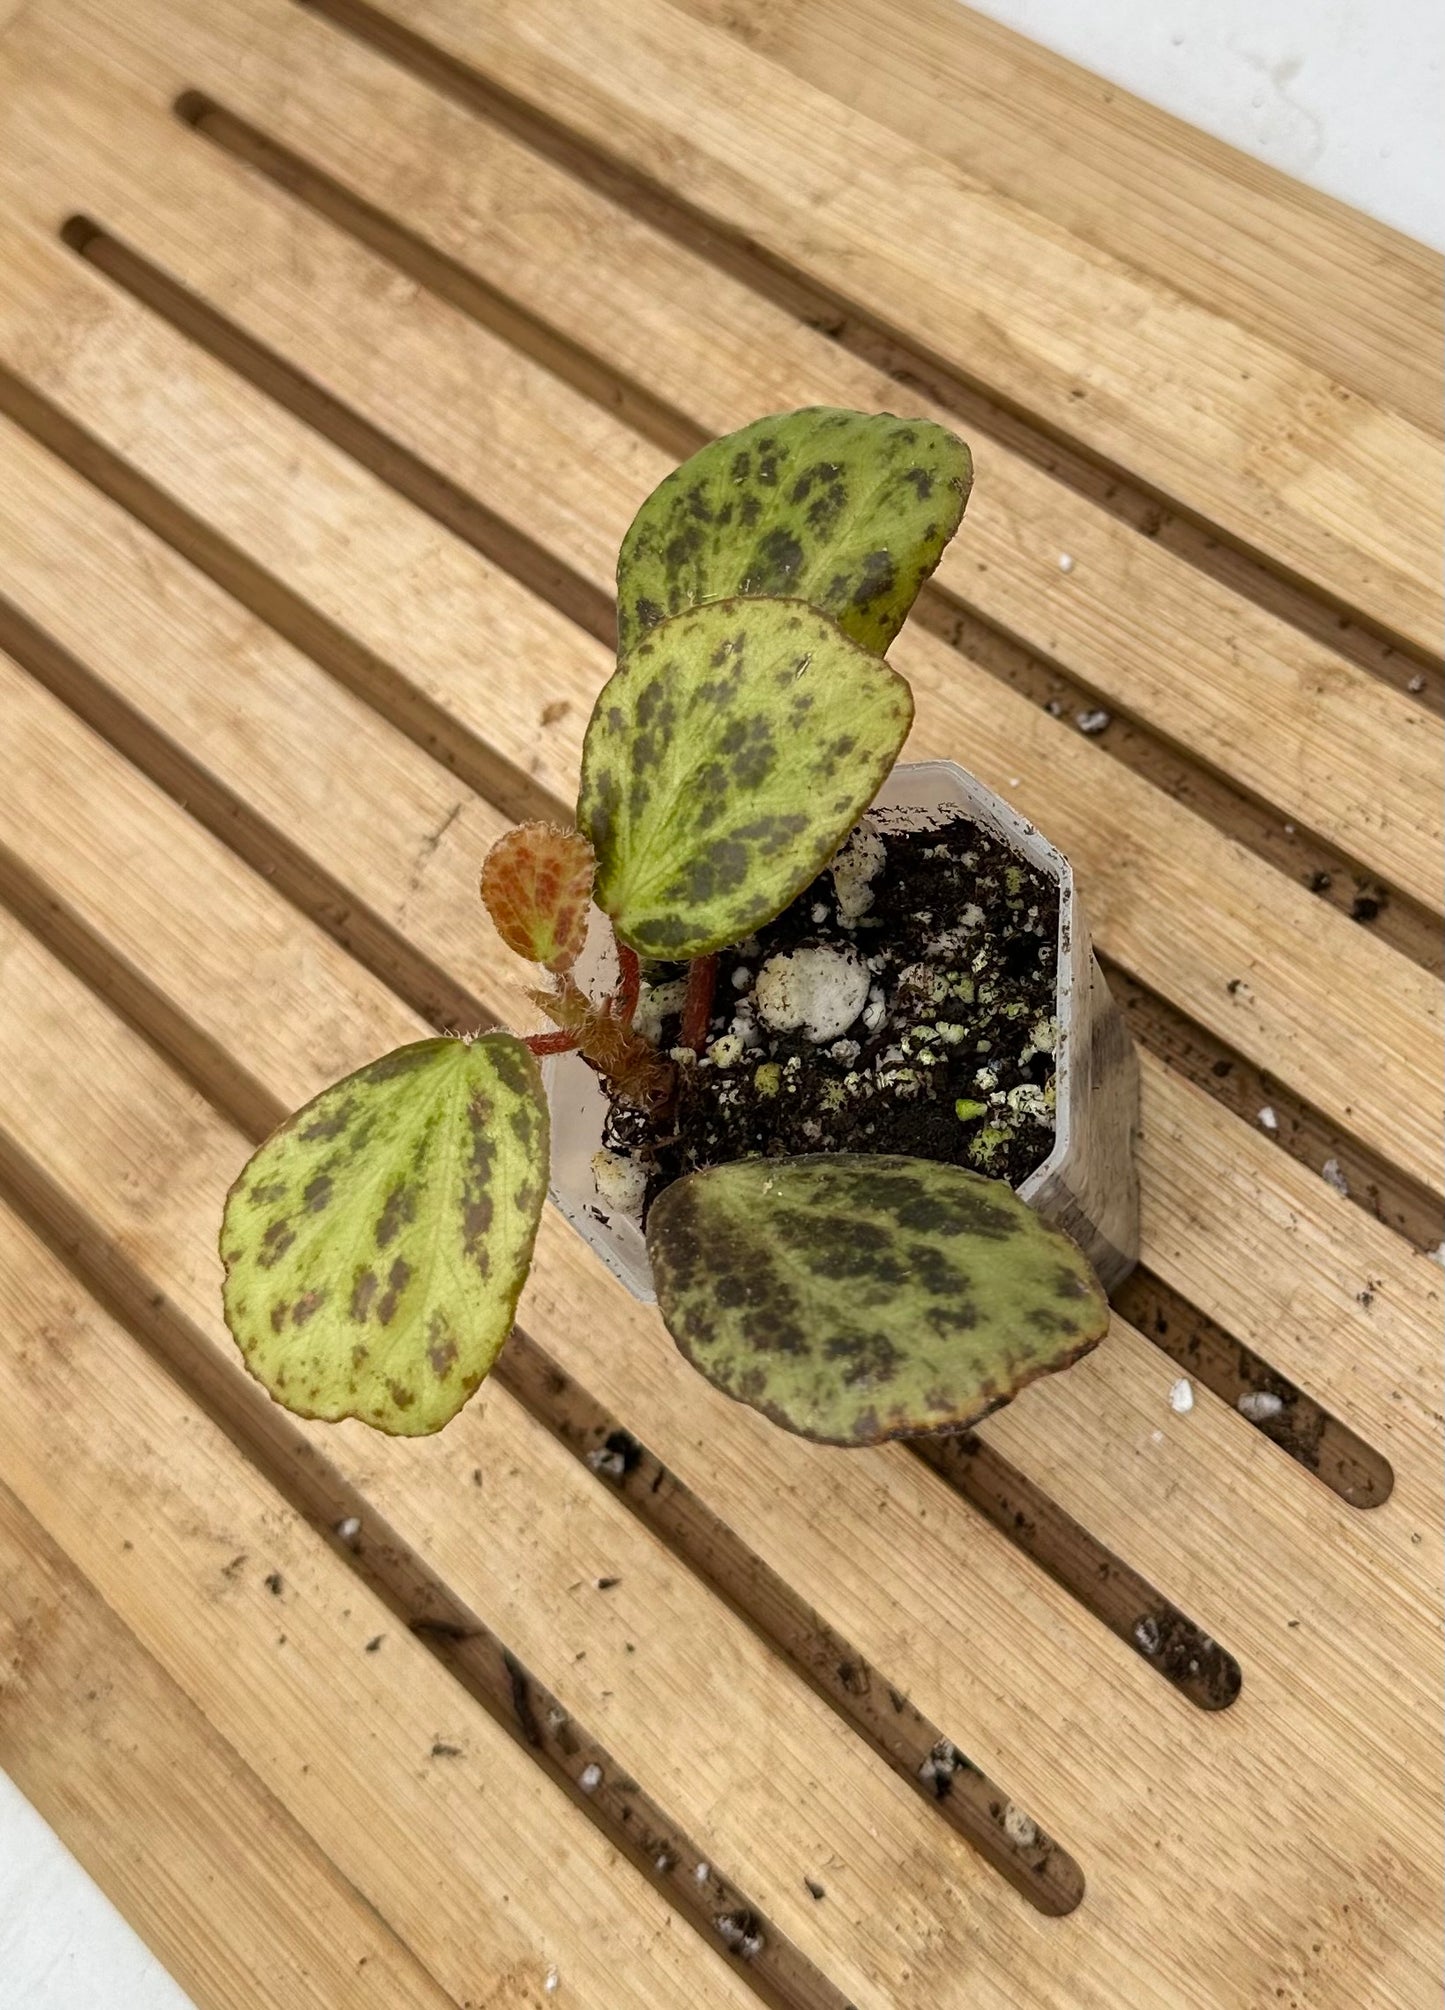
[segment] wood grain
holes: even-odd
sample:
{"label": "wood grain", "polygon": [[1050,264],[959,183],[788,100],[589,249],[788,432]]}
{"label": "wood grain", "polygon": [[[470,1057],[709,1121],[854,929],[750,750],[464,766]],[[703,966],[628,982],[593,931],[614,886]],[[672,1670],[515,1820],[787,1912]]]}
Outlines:
{"label": "wood grain", "polygon": [[1440,446],[1419,429],[1080,240],[755,56],[731,37],[688,21],[664,0],[603,0],[580,15],[564,0],[509,0],[479,14],[460,0],[410,0],[397,14],[465,63],[682,197],[699,211],[805,271],[916,345],[1265,556],[1430,651],[1439,645]]}
{"label": "wood grain", "polygon": [[[377,2010],[454,2010],[457,2000],[443,1991],[149,1654],[6,1487],[0,1485],[0,1763],[201,2010],[250,2010],[258,2001],[283,2002],[300,1989],[312,2000]],[[61,1325],[74,1318],[75,1289],[54,1278]],[[7,1230],[7,1255],[39,1256],[18,1244],[13,1224]]]}
{"label": "wood grain", "polygon": [[1441,259],[1429,248],[1260,162],[955,0],[910,0],[906,34],[881,0],[676,0],[686,13],[737,36],[760,54],[986,183],[1364,393],[1433,432],[1441,428]]}

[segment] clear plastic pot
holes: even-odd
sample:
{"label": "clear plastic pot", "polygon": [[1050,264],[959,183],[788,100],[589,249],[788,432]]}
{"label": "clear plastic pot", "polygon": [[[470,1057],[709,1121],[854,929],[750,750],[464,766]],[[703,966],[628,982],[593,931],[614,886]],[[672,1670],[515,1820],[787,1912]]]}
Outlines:
{"label": "clear plastic pot", "polygon": [[[963,810],[1053,880],[1059,888],[1058,1020],[1056,1133],[1052,1152],[1017,1188],[1021,1197],[1077,1241],[1110,1291],[1134,1268],[1138,1252],[1138,1192],[1135,1148],[1138,1118],[1138,1067],[1127,1025],[1098,968],[1068,860],[1009,805],[954,763],[935,761],[897,766],[873,805],[895,825],[925,827],[940,816]],[[549,1057],[543,1068],[553,1125],[551,1199],[628,1289],[643,1303],[654,1300],[644,1238],[636,1223],[602,1207],[595,1189],[591,1161],[601,1144],[606,1104],[595,1075],[575,1054]],[[616,964],[610,931],[596,914],[576,974],[584,989],[599,997],[616,982]]]}

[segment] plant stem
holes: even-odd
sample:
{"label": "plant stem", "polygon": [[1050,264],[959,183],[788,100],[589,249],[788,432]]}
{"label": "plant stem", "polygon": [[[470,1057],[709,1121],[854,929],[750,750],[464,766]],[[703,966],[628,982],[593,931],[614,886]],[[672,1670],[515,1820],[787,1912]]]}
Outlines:
{"label": "plant stem", "polygon": [[535,1056],[554,1055],[576,1050],[580,1045],[580,1034],[566,1031],[522,1035],[523,1042]]}
{"label": "plant stem", "polygon": [[712,1009],[718,966],[718,957],[716,953],[695,959],[690,965],[679,1044],[699,1054],[704,1044]]}
{"label": "plant stem", "polygon": [[640,962],[636,952],[617,940],[616,947],[619,969],[619,984],[615,999],[616,1015],[624,1028],[630,1028],[638,1003],[640,991]]}

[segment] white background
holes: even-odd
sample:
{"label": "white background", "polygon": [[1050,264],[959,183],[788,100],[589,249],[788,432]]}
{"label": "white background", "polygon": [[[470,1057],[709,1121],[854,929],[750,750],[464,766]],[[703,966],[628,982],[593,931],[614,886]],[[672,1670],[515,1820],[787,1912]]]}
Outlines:
{"label": "white background", "polygon": [[[1439,140],[1445,49],[1445,9],[1438,0],[1085,0],[975,0],[982,11],[1268,162],[1445,250],[1445,152]],[[187,2010],[184,1997],[9,1782],[0,1774],[0,2010]]]}

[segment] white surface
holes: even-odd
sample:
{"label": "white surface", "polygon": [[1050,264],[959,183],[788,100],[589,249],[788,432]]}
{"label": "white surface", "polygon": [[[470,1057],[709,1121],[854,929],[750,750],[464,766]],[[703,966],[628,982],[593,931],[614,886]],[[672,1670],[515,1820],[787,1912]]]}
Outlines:
{"label": "white surface", "polygon": [[[1190,122],[1440,248],[1445,248],[1445,162],[1439,136],[1442,73],[1445,69],[1445,9],[1438,0],[1092,0],[974,0],[981,10]],[[10,1783],[0,1776],[0,2010],[186,2010],[187,2001]]]}
{"label": "white surface", "polygon": [[1440,138],[1445,107],[1445,9],[1440,0],[1091,0],[968,0],[972,7],[1267,163],[1440,249],[1445,249],[1445,154]]}

